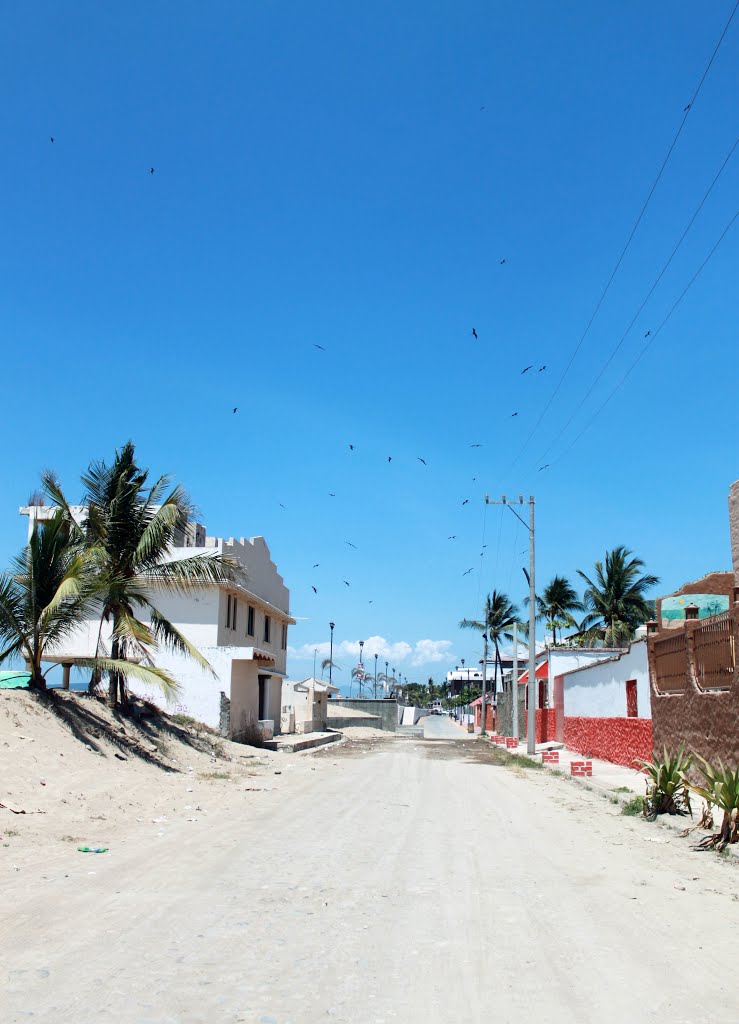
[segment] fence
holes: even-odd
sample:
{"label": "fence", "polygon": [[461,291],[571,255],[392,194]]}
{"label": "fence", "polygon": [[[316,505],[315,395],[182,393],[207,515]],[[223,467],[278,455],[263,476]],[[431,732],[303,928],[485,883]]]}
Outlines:
{"label": "fence", "polygon": [[660,692],[667,693],[676,693],[683,692],[689,683],[689,673],[690,669],[688,656],[686,632],[681,630],[670,635],[657,638],[653,641],[653,654],[655,670],[655,685]]}
{"label": "fence", "polygon": [[692,632],[696,681],[698,686],[704,690],[727,689],[731,686],[736,665],[734,619],[731,612],[727,611],[711,618]]}
{"label": "fence", "polygon": [[652,679],[655,689],[662,694],[683,694],[693,683],[702,691],[728,690],[733,684],[736,668],[736,639],[739,628],[739,609],[735,608],[703,620],[687,621],[683,628],[659,633],[650,638]]}

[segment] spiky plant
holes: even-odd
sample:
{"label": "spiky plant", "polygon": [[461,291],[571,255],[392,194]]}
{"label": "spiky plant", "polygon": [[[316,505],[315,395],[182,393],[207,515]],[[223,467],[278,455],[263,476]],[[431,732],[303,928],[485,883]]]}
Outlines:
{"label": "spiky plant", "polygon": [[699,845],[702,849],[713,847],[721,851],[726,845],[739,842],[739,768],[733,770],[724,766],[720,758],[716,767],[696,753],[697,767],[704,780],[702,785],[690,784],[690,788],[709,803],[723,811],[723,819],[719,832],[703,840]]}
{"label": "spiky plant", "polygon": [[638,759],[638,763],[651,781],[647,783],[647,792],[644,803],[644,814],[650,820],[654,820],[659,813],[677,814],[692,813],[690,803],[687,773],[692,763],[692,756],[686,753],[682,743],[675,756],[670,756],[665,746],[661,760],[655,753],[650,760]]}
{"label": "spiky plant", "polygon": [[[193,513],[192,503],[181,485],[171,486],[170,477],[162,476],[150,485],[147,471],[137,466],[134,446],[130,441],[117,451],[112,465],[94,461],[82,478],[87,515],[83,523],[76,524],[68,501],[53,474],[47,472],[42,477],[45,493],[61,509],[76,542],[84,548],[86,561],[94,573],[101,612],[101,636],[103,622],[111,625],[110,656],[117,667],[107,669],[109,684],[108,698],[111,705],[127,703],[126,678],[138,675],[131,665],[136,661],[153,667],[155,650],[159,645],[194,659],[203,669],[213,672],[208,662],[181,632],[156,608],[157,591],[190,594],[202,586],[232,582],[239,576],[237,565],[213,552],[170,561],[167,555],[177,534],[186,527]],[[163,670],[157,670],[158,684],[169,697],[178,690],[175,680]]]}

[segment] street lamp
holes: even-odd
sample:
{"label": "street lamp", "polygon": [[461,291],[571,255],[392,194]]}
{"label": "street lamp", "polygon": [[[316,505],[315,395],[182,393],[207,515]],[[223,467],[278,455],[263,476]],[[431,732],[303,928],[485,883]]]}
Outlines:
{"label": "street lamp", "polygon": [[363,651],[364,641],[359,641],[360,652],[359,661],[360,665],[362,665]]}
{"label": "street lamp", "polygon": [[317,647],[314,651],[313,672],[313,677],[315,680],[316,676],[316,660],[318,651]]}
{"label": "street lamp", "polygon": [[330,649],[329,672],[329,684],[332,684],[333,651],[333,636],[335,625],[334,621],[329,623],[330,629]]}
{"label": "street lamp", "polygon": [[377,692],[377,671],[378,657],[378,653],[374,653],[375,664],[374,677],[373,692],[373,696],[376,700]]}

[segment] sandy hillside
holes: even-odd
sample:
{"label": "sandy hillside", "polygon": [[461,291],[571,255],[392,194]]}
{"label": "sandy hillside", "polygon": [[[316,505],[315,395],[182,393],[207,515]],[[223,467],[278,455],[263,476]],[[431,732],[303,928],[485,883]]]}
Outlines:
{"label": "sandy hillside", "polygon": [[266,779],[285,767],[286,755],[233,743],[197,724],[150,711],[147,705],[135,704],[135,717],[124,717],[109,710],[103,702],[84,694],[55,691],[45,697],[21,690],[0,690],[0,805],[0,860],[12,859],[15,864],[44,857],[70,844],[111,845],[120,834],[145,825],[147,837],[164,831],[173,818],[202,819],[209,814],[233,813],[235,801],[258,791]]}

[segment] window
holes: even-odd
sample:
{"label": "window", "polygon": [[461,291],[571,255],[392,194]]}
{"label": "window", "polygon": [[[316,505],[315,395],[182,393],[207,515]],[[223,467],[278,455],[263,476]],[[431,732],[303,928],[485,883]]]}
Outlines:
{"label": "window", "polygon": [[282,635],[281,646],[282,650],[286,650],[287,644],[287,634],[288,628],[287,623],[282,623]]}
{"label": "window", "polygon": [[231,629],[234,630],[236,629],[237,619],[237,610],[238,602],[235,596],[232,603],[232,614]]}
{"label": "window", "polygon": [[264,642],[270,643],[271,638],[271,620],[269,616],[265,614],[264,627]]}
{"label": "window", "polygon": [[626,700],[627,708],[626,713],[627,717],[638,717],[637,680],[626,680]]}
{"label": "window", "polygon": [[247,612],[247,616],[246,635],[252,637],[255,635],[255,608],[249,604]]}
{"label": "window", "polygon": [[231,618],[231,597],[230,593],[227,597],[227,607],[226,624],[226,628],[230,628]]}

